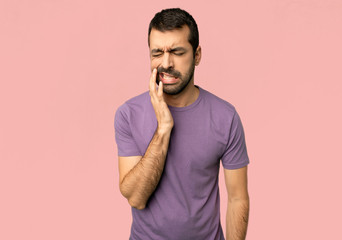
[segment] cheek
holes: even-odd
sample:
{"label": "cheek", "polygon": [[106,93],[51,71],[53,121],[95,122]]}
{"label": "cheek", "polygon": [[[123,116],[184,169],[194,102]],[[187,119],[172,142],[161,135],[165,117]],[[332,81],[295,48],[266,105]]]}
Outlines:
{"label": "cheek", "polygon": [[155,69],[153,68],[158,68],[160,65],[160,61],[156,60],[151,60],[150,62],[151,70]]}
{"label": "cheek", "polygon": [[190,59],[185,59],[181,62],[178,64],[176,65],[178,65],[178,69],[183,72],[185,73],[185,72],[189,71],[190,67],[191,68],[193,61],[193,59],[189,58]]}

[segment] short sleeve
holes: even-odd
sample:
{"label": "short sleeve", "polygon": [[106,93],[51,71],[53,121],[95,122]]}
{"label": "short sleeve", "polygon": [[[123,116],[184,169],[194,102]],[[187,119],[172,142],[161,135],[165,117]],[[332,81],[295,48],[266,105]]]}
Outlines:
{"label": "short sleeve", "polygon": [[225,169],[237,169],[245,166],[249,164],[249,160],[245,141],[245,137],[243,127],[239,116],[237,112],[235,111],[231,124],[230,133],[229,132],[228,142],[224,152],[221,158],[222,160],[222,164]]}
{"label": "short sleeve", "polygon": [[115,134],[115,138],[118,149],[118,155],[121,156],[140,156],[141,154],[135,141],[132,135],[130,126],[129,122],[128,111],[127,113],[128,108],[124,105],[123,105],[117,109],[115,116],[114,122]]}

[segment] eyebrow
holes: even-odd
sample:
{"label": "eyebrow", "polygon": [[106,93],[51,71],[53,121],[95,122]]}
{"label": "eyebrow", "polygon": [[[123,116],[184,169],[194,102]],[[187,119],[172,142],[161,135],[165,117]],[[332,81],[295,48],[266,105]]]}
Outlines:
{"label": "eyebrow", "polygon": [[[186,51],[186,49],[182,47],[175,47],[177,48],[173,48],[167,51],[168,52],[184,51]],[[151,53],[153,54],[156,53],[165,52],[161,49],[157,48],[156,49],[152,49]]]}

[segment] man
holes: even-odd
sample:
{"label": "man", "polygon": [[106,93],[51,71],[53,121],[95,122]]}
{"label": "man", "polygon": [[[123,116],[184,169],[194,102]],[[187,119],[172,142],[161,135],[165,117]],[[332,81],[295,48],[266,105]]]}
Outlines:
{"label": "man", "polygon": [[238,114],[232,105],[194,84],[194,69],[201,61],[201,50],[196,22],[189,13],[180,9],[166,9],[156,14],[150,23],[148,37],[152,72],[149,82],[149,91],[129,100],[119,107],[115,115],[115,133],[119,158],[120,191],[132,207],[133,220],[130,240],[162,240],[166,239],[185,240],[215,240],[224,239],[220,221],[220,211],[218,179],[220,159],[224,168],[225,181],[228,194],[228,201],[226,235],[228,240],[245,239],[247,228],[249,209],[249,198],[247,188],[247,166],[249,162],[246,148],[243,128]]}

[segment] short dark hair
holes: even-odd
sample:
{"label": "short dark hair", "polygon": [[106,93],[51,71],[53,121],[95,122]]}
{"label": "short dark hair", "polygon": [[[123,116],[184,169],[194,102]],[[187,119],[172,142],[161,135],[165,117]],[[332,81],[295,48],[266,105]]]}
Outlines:
{"label": "short dark hair", "polygon": [[190,28],[190,32],[188,40],[191,45],[192,45],[194,57],[197,48],[199,44],[199,34],[197,25],[193,17],[186,11],[179,8],[168,8],[170,9],[165,9],[160,12],[156,13],[154,17],[151,21],[149,25],[148,34],[148,44],[150,47],[150,33],[153,28],[157,30],[162,32],[175,29],[179,29],[186,25]]}

